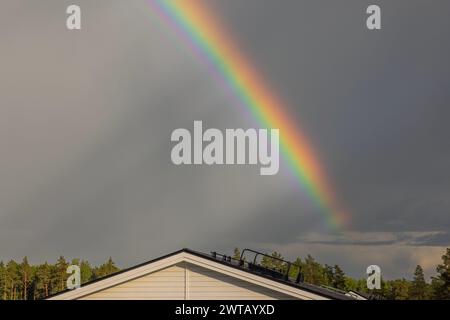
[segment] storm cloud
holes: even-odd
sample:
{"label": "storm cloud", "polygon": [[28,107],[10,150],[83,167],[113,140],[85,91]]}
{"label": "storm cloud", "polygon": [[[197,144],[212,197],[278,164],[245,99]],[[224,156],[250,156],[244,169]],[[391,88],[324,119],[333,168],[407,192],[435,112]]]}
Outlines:
{"label": "storm cloud", "polygon": [[[82,31],[68,31],[65,27],[65,9],[73,1],[6,1],[1,5],[0,26],[0,259],[20,258],[26,255],[35,263],[61,256],[86,258],[96,263],[112,255],[122,266],[129,266],[183,247],[230,252],[235,246],[278,251],[290,258],[311,254],[327,264],[341,263],[349,274],[360,276],[369,264],[379,264],[387,278],[408,275],[421,262],[430,276],[445,247],[450,245],[450,128],[448,124],[450,93],[450,39],[449,1],[434,0],[432,4],[422,1],[307,1],[215,0],[206,2],[234,36],[239,47],[289,106],[289,115],[306,132],[336,193],[351,215],[350,225],[340,235],[329,231],[327,219],[295,179],[283,161],[277,176],[261,177],[256,166],[175,166],[170,162],[171,132],[177,128],[192,128],[194,120],[201,120],[206,128],[253,128],[256,122],[245,115],[236,99],[211,78],[208,70],[143,1],[122,1],[118,0],[76,1],[82,10]],[[365,8],[374,2],[382,7],[382,30],[370,32],[365,26]]]}

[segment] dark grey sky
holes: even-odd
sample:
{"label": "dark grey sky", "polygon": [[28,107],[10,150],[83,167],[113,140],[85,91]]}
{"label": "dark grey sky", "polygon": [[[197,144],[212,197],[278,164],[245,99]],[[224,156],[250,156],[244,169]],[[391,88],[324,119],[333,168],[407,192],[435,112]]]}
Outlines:
{"label": "dark grey sky", "polygon": [[[60,256],[87,258],[96,263],[112,255],[123,267],[184,247],[231,252],[234,246],[280,251],[289,258],[311,254],[324,263],[341,264],[349,274],[362,277],[368,264],[379,264],[386,278],[408,276],[420,262],[430,276],[445,247],[450,245],[450,141],[449,111],[450,93],[450,4],[447,0],[421,1],[306,1],[216,0],[207,2],[235,37],[244,53],[267,79],[275,91],[288,103],[290,114],[309,136],[339,197],[351,213],[351,224],[341,238],[329,233],[324,217],[296,185],[288,168],[282,162],[279,175],[262,178],[256,166],[205,167],[175,166],[170,162],[170,133],[178,127],[192,130],[193,120],[202,120],[205,126],[222,129],[254,126],[200,62],[155,15],[145,1],[56,1],[6,1],[1,5],[0,22],[0,259],[19,258],[27,254],[34,263]],[[82,7],[82,31],[69,32],[65,27],[65,7],[75,2]],[[365,8],[374,2],[382,8],[382,31],[368,31],[365,26]]]}

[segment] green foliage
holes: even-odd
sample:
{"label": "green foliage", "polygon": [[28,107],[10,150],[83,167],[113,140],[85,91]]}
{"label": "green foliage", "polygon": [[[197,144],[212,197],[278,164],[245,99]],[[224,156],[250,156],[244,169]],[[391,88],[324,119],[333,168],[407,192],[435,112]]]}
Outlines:
{"label": "green foliage", "polygon": [[50,294],[51,286],[52,267],[46,262],[44,264],[37,266],[36,274],[35,279],[35,284],[36,296],[41,297],[45,297],[49,295]]}
{"label": "green foliage", "polygon": [[[293,262],[289,271],[289,277],[296,278],[300,270],[303,274],[305,282],[321,286],[329,286],[346,291],[352,290],[358,292],[371,294],[385,299],[400,300],[450,299],[450,248],[447,248],[445,253],[442,257],[442,263],[436,267],[437,276],[432,278],[431,284],[426,283],[423,268],[419,264],[415,270],[412,281],[405,279],[381,280],[381,290],[367,290],[366,279],[356,279],[346,276],[340,266],[323,265],[309,255],[303,260],[299,257]],[[66,271],[69,264],[62,255],[54,264],[45,263],[38,265],[30,265],[25,256],[20,264],[11,259],[7,264],[0,261],[0,300],[41,299],[65,289],[66,281],[69,275]],[[87,260],[72,259],[70,264],[80,265],[81,282],[83,283],[109,275],[120,270],[110,256],[106,262],[93,268]],[[279,252],[273,252],[270,257],[262,257],[260,265],[283,272],[287,271],[287,264],[277,259],[284,259]],[[235,248],[233,257],[240,259],[240,250]]]}
{"label": "green foliage", "polygon": [[436,269],[438,275],[433,278],[432,285],[432,289],[434,297],[438,299],[442,299],[449,300],[450,298],[450,248],[446,248],[446,253],[442,257],[442,264],[438,265]]}
{"label": "green foliage", "polygon": [[22,296],[21,298],[26,301],[29,297],[30,287],[32,275],[32,269],[28,262],[28,261],[27,257],[24,257],[22,262],[19,267],[19,276],[21,280],[21,282],[19,286],[19,290],[21,291]]}
{"label": "green foliage", "polygon": [[111,257],[110,257],[107,262],[106,262],[98,267],[94,268],[93,271],[93,279],[97,279],[116,272],[120,269],[116,266]]}
{"label": "green foliage", "polygon": [[80,273],[81,283],[83,284],[93,279],[93,270],[89,262],[84,260],[82,260],[79,266],[80,266]]}
{"label": "green foliage", "polygon": [[330,285],[328,278],[328,271],[310,255],[307,255],[304,261],[302,268],[304,276],[304,280],[305,282],[317,285]]}
{"label": "green foliage", "polygon": [[293,263],[290,270],[289,275],[292,278],[296,278],[299,272],[302,272],[303,267],[303,263],[301,259],[299,258],[297,258]]}
{"label": "green foliage", "polygon": [[345,284],[348,291],[352,290],[352,291],[364,293],[368,293],[367,284],[366,279],[356,279],[349,277],[345,277]]}
{"label": "green foliage", "polygon": [[[27,258],[25,256],[20,264],[13,260],[9,261],[6,265],[0,261],[0,300],[30,300],[41,299],[65,289],[66,285],[66,281],[69,275],[66,271],[69,264],[63,256],[60,256],[55,264],[46,263],[38,265],[30,265]],[[70,264],[80,265],[80,272],[81,282],[85,283],[94,279],[100,277],[119,271],[111,257],[105,263],[97,267],[92,268],[87,260],[73,259]]]}
{"label": "green foliage", "polygon": [[232,258],[236,260],[239,260],[241,255],[241,253],[239,249],[239,248],[236,247],[234,250]]}
{"label": "green foliage", "polygon": [[7,273],[6,272],[6,268],[3,262],[4,261],[0,261],[0,300],[5,300],[6,298],[6,277]]}
{"label": "green foliage", "polygon": [[411,284],[409,280],[403,279],[398,279],[394,280],[385,282],[385,286],[382,291],[385,298],[391,300],[408,300],[409,298],[409,293]]}
{"label": "green foliage", "polygon": [[282,272],[285,270],[285,266],[284,266],[282,261],[278,260],[279,259],[283,259],[282,255],[275,251],[270,256],[274,258],[272,258],[264,256],[262,258],[260,264],[265,267],[268,268]]}
{"label": "green foliage", "polygon": [[[400,279],[390,280],[381,279],[381,289],[368,290],[366,279],[356,279],[346,276],[341,267],[337,265],[331,266],[327,264],[323,265],[318,262],[309,254],[303,261],[299,256],[292,264],[289,273],[289,277],[296,278],[299,271],[303,273],[304,281],[308,283],[323,286],[333,287],[340,290],[347,291],[351,290],[356,292],[365,293],[371,296],[383,299],[396,300],[414,300],[437,299],[450,299],[450,248],[448,248],[445,255],[442,256],[443,263],[437,267],[438,276],[432,278],[431,284],[426,282],[422,267],[418,265],[415,270],[412,282],[404,278]],[[269,257],[265,257],[261,260],[260,264],[265,267],[278,270],[285,272],[287,266],[275,259]],[[280,253],[275,251],[270,256],[283,259]],[[240,251],[236,248],[235,253]]]}
{"label": "green foliage", "polygon": [[66,272],[67,268],[69,264],[65,259],[63,256],[60,256],[53,268],[52,277],[51,276],[52,290],[53,288],[52,293],[57,293],[55,292],[63,291],[65,288],[66,281],[69,275]]}
{"label": "green foliage", "polygon": [[7,263],[6,268],[6,298],[10,300],[16,300],[20,299],[19,287],[21,282],[19,273],[20,267],[18,263],[12,260],[11,260]]}
{"label": "green foliage", "polygon": [[342,269],[337,265],[335,265],[333,269],[332,280],[332,286],[340,290],[346,290],[346,278],[344,273]]}
{"label": "green foliage", "polygon": [[428,286],[425,280],[424,273],[422,267],[419,265],[417,265],[414,274],[414,278],[410,286],[409,295],[409,299],[414,300],[424,300],[428,298]]}

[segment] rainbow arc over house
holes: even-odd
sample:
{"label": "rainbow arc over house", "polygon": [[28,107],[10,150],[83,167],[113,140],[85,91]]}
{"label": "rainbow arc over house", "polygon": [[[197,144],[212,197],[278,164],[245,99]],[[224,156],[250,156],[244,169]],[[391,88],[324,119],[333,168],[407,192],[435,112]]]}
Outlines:
{"label": "rainbow arc over house", "polygon": [[224,25],[207,5],[205,0],[147,0],[152,8],[164,22],[174,30],[210,66],[214,69],[214,74],[220,78],[248,110],[247,110],[261,126],[268,129],[273,128],[279,129],[281,154],[290,166],[296,179],[320,208],[329,227],[338,232],[348,221],[348,215],[346,211],[342,210],[310,143],[305,135],[288,114],[286,106],[270,87],[250,62],[239,49],[231,34],[228,33]]}

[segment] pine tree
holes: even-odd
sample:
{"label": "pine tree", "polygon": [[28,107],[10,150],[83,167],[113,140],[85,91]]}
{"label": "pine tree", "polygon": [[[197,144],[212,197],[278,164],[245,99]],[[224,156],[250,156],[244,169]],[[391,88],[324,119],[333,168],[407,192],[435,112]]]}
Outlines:
{"label": "pine tree", "polygon": [[111,257],[110,257],[107,262],[103,264],[98,267],[94,268],[93,273],[93,279],[97,279],[108,275],[116,272],[120,270],[115,264],[112,259]]}
{"label": "pine tree", "polygon": [[270,255],[271,257],[262,256],[264,257],[261,260],[261,266],[272,269],[282,272],[286,270],[286,265],[281,261],[277,259],[283,259],[282,255],[275,251]]}
{"label": "pine tree", "polygon": [[6,300],[6,269],[4,264],[3,261],[0,261],[0,299]]}
{"label": "pine tree", "polygon": [[57,292],[62,291],[65,289],[66,281],[68,277],[67,270],[68,265],[69,265],[63,256],[60,256],[56,263],[52,269],[51,276],[52,289],[52,293],[56,293]]}
{"label": "pine tree", "polygon": [[367,280],[365,279],[356,279],[349,277],[345,277],[345,287],[347,291],[350,291],[351,290],[356,292],[363,293],[368,291],[367,284]]}
{"label": "pine tree", "polygon": [[410,287],[409,294],[409,298],[413,300],[423,300],[427,298],[427,284],[424,277],[424,273],[422,267],[419,265],[417,265],[414,273],[414,277]]}
{"label": "pine tree", "polygon": [[11,260],[7,263],[6,270],[6,287],[9,292],[7,292],[7,299],[13,300],[17,300],[19,297],[19,288],[21,284],[19,270],[19,266],[15,261]]}
{"label": "pine tree", "polygon": [[301,273],[303,274],[303,263],[301,259],[302,258],[297,257],[295,261],[293,263],[289,272],[289,276],[293,278],[297,278],[298,274]]}
{"label": "pine tree", "polygon": [[325,263],[324,270],[324,285],[331,286],[333,286],[334,280],[334,272],[333,267],[326,264]]}
{"label": "pine tree", "polygon": [[439,299],[444,299],[446,300],[450,299],[450,248],[446,248],[446,252],[442,257],[442,264],[438,265],[436,270],[438,274],[436,278],[434,276],[432,284],[433,290],[433,294],[434,298]]}
{"label": "pine tree", "polygon": [[22,262],[20,265],[19,272],[21,281],[22,297],[20,297],[24,300],[28,300],[28,290],[30,285],[31,279],[31,274],[32,270],[30,265],[29,265],[27,257],[24,257]]}
{"label": "pine tree", "polygon": [[327,282],[325,272],[323,266],[319,263],[310,255],[308,255],[305,260],[303,268],[304,272],[305,282],[317,285],[323,285]]}
{"label": "pine tree", "polygon": [[116,265],[114,261],[113,262],[112,257],[109,257],[109,258],[105,266],[106,271],[106,275],[109,275],[114,273],[120,270]]}
{"label": "pine tree", "polygon": [[92,268],[88,261],[82,260],[79,266],[80,266],[80,276],[81,284],[83,284],[91,280],[93,276],[93,273]]}
{"label": "pine tree", "polygon": [[51,273],[52,269],[46,261],[45,263],[39,266],[38,267],[36,273],[36,289],[38,292],[38,297],[41,298],[47,297],[50,293],[51,285]]}
{"label": "pine tree", "polygon": [[234,250],[232,258],[236,260],[240,260],[241,254],[241,253],[238,247],[237,246]]}
{"label": "pine tree", "polygon": [[342,269],[337,265],[336,264],[333,268],[333,283],[332,281],[333,287],[334,287],[341,290],[346,290],[346,278],[344,273]]}
{"label": "pine tree", "polygon": [[386,298],[390,300],[408,300],[409,296],[410,287],[410,283],[408,280],[404,279],[395,279],[397,280],[385,281],[387,282],[382,281],[382,287],[380,291],[380,292],[376,291],[376,292],[381,294]]}

